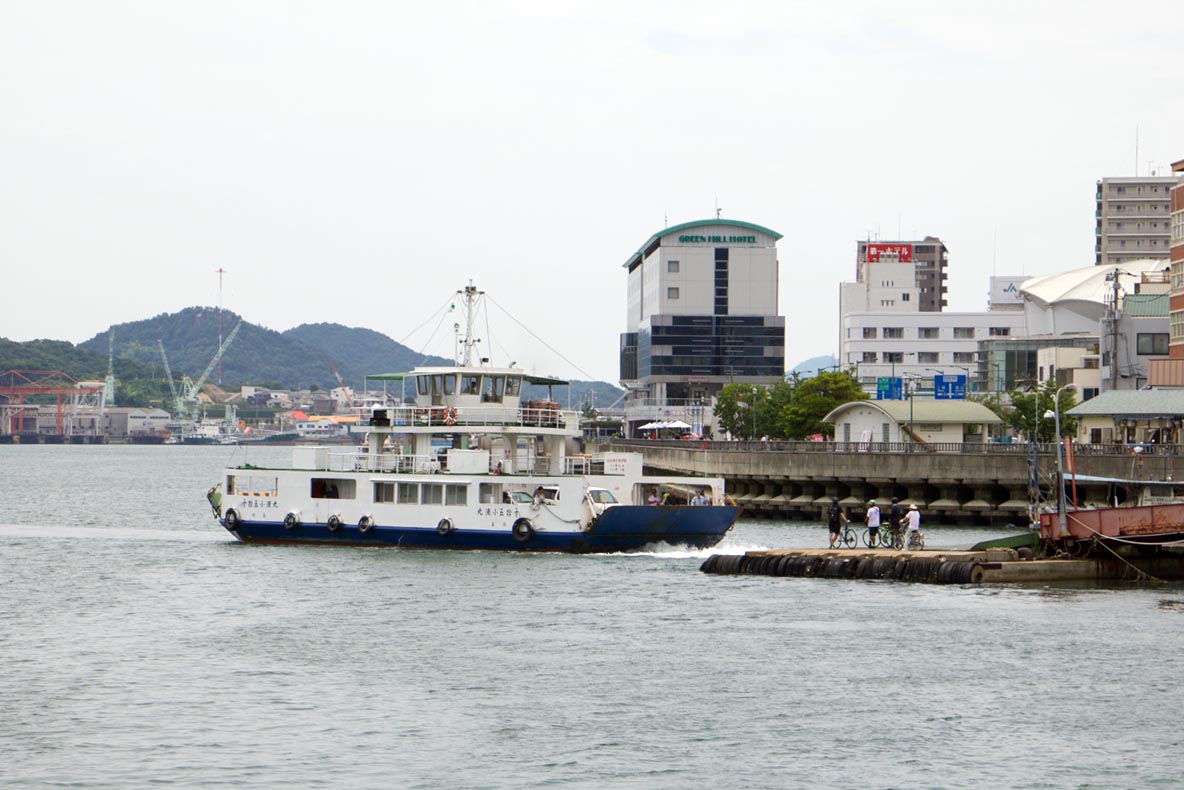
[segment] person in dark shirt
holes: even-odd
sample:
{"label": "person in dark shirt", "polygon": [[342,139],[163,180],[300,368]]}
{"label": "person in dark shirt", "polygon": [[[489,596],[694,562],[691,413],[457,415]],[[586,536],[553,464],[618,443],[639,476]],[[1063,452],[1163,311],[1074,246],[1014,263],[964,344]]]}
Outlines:
{"label": "person in dark shirt", "polygon": [[[891,504],[888,523],[892,536],[900,535],[901,521],[904,515],[901,508],[897,497],[893,497]],[[888,537],[883,542],[888,543],[892,538]],[[889,549],[892,544],[889,543]]]}
{"label": "person in dark shirt", "polygon": [[838,503],[839,501],[838,497],[833,497],[827,511],[828,530],[830,543],[830,548],[835,548],[841,529],[841,525],[847,523],[847,517]]}

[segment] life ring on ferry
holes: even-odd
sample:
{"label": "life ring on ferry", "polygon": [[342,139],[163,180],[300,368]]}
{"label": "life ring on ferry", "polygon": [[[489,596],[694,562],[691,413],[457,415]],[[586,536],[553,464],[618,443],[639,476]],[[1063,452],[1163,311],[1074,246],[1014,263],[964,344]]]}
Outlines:
{"label": "life ring on ferry", "polygon": [[457,411],[455,407],[449,407],[444,411],[443,423],[447,426],[455,426],[457,419]]}
{"label": "life ring on ferry", "polygon": [[300,516],[294,511],[287,514],[283,522],[284,529],[291,530],[301,525],[301,521]]}
{"label": "life ring on ferry", "polygon": [[514,522],[512,529],[512,533],[514,540],[520,543],[526,543],[534,536],[535,532],[532,522],[526,518],[520,518]]}
{"label": "life ring on ferry", "polygon": [[367,515],[363,515],[358,522],[358,529],[361,534],[368,534],[373,529],[374,525],[373,519]]}
{"label": "life ring on ferry", "polygon": [[454,530],[454,526],[452,522],[449,518],[443,518],[438,523],[436,529],[439,535],[444,536],[451,534]]}
{"label": "life ring on ferry", "polygon": [[241,518],[235,509],[231,508],[226,511],[225,516],[225,526],[228,530],[235,531],[241,523]]}
{"label": "life ring on ferry", "polygon": [[337,532],[341,527],[343,522],[339,516],[335,514],[329,516],[326,523],[327,529],[331,532]]}

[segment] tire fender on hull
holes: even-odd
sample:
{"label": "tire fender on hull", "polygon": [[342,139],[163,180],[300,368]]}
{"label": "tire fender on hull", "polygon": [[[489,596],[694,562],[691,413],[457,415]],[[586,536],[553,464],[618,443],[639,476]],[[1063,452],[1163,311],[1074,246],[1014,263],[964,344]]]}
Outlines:
{"label": "tire fender on hull", "polygon": [[331,532],[336,532],[341,528],[343,521],[338,515],[334,514],[328,517],[326,524],[327,529]]}
{"label": "tire fender on hull", "polygon": [[525,543],[531,540],[535,532],[532,522],[526,518],[519,518],[514,523],[512,529],[512,533],[514,540],[520,543]]}
{"label": "tire fender on hull", "polygon": [[362,534],[367,534],[372,531],[374,524],[372,517],[368,515],[364,515],[359,519],[358,526],[359,532]]}
{"label": "tire fender on hull", "polygon": [[446,536],[452,533],[454,529],[453,522],[448,518],[443,518],[438,522],[436,530],[439,535]]}
{"label": "tire fender on hull", "polygon": [[233,531],[237,530],[241,523],[241,518],[236,510],[232,508],[226,510],[224,524],[226,529]]}

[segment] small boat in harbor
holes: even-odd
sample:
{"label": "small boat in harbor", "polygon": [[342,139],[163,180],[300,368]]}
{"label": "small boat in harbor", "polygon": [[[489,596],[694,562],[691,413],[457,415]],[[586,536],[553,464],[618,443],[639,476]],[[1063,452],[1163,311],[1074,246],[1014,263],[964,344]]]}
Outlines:
{"label": "small boat in harbor", "polygon": [[[741,510],[725,502],[723,479],[644,475],[640,453],[585,454],[579,451],[579,414],[551,401],[521,401],[523,384],[561,385],[567,382],[528,375],[516,367],[494,367],[474,352],[473,321],[482,293],[471,285],[458,293],[465,311],[466,331],[456,366],[424,367],[382,378],[401,382],[408,395],[395,405],[375,406],[350,432],[364,437],[364,444],[355,447],[295,446],[290,467],[229,466],[207,496],[219,523],[240,541],[254,543],[598,553],[628,551],[659,543],[705,548],[717,544],[732,527]],[[648,504],[661,497],[667,504]]]}

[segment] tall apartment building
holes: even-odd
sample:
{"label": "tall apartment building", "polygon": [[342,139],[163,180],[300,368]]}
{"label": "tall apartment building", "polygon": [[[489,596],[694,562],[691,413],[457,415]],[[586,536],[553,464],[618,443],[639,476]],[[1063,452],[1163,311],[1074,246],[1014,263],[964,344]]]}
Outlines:
{"label": "tall apartment building", "polygon": [[1115,264],[1145,258],[1168,260],[1170,251],[1170,191],[1181,182],[1179,176],[1104,178],[1096,183],[1095,265]]}
{"label": "tall apartment building", "polygon": [[[938,237],[927,236],[921,241],[859,241],[857,248],[857,264],[856,281],[874,289],[876,281],[875,270],[876,264],[889,263],[912,264],[912,272],[915,280],[912,284],[898,283],[902,286],[915,287],[918,292],[918,306],[906,309],[924,312],[939,312],[946,306],[948,249]],[[873,300],[866,309],[878,310],[882,308]]]}
{"label": "tall apartment building", "polygon": [[[1179,175],[1180,181],[1172,187],[1170,194],[1170,234],[1169,238],[1170,256],[1169,356],[1173,358],[1184,358],[1184,178]],[[1184,174],[1184,159],[1172,164],[1172,171],[1176,174]]]}
{"label": "tall apartment building", "polygon": [[676,225],[655,233],[623,264],[628,274],[626,331],[621,335],[620,378],[627,393],[624,405],[630,437],[639,425],[653,421],[680,420],[697,427],[713,423],[712,400],[724,384],[737,381],[769,386],[785,378],[785,322],[778,312],[779,264],[775,245],[782,235],[762,226],[735,220],[713,219]]}

